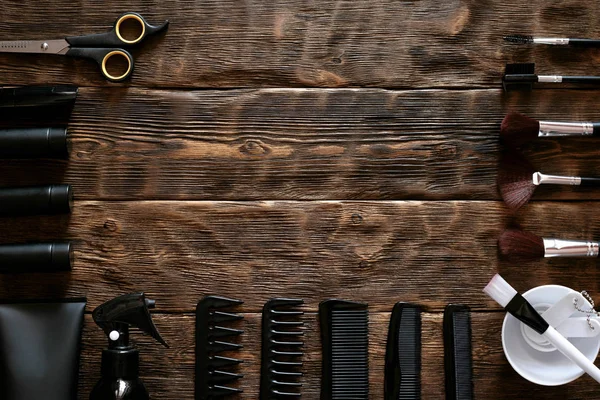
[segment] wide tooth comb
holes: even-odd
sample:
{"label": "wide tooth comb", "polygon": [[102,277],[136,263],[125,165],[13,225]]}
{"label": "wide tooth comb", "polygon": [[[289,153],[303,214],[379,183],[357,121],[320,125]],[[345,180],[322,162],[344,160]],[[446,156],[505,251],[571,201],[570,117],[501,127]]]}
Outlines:
{"label": "wide tooth comb", "polygon": [[368,364],[368,304],[339,300],[328,300],[321,303],[319,307],[319,313],[323,352],[321,400],[367,400],[369,395]]}
{"label": "wide tooth comb", "polygon": [[305,324],[297,320],[305,313],[293,309],[305,303],[300,299],[292,299],[276,298],[268,301],[263,308],[262,321],[262,348],[261,371],[260,399],[264,400],[284,398],[297,398],[301,396],[300,388],[302,385],[299,380],[303,374],[299,369],[303,366],[301,360],[303,354],[301,350],[304,343],[297,338],[303,335],[303,331],[299,328]]}
{"label": "wide tooth comb", "polygon": [[446,399],[451,400],[469,400],[473,398],[472,370],[471,327],[470,308],[465,305],[451,305],[446,306],[444,314],[443,328],[444,326],[445,376]]}
{"label": "wide tooth comb", "polygon": [[243,319],[242,315],[216,310],[222,308],[234,307],[243,303],[242,301],[215,296],[207,296],[198,303],[196,310],[196,380],[195,399],[200,400],[221,398],[241,392],[243,390],[228,386],[244,376],[228,370],[243,362],[239,359],[220,355],[220,353],[242,349],[242,345],[229,341],[229,339],[242,334],[243,330],[219,325],[233,322]]}
{"label": "wide tooth comb", "polygon": [[390,321],[386,352],[385,371],[385,396],[385,400],[417,400],[421,398],[421,383],[420,379],[421,365],[421,311],[419,306],[406,303],[397,303],[393,309]]}

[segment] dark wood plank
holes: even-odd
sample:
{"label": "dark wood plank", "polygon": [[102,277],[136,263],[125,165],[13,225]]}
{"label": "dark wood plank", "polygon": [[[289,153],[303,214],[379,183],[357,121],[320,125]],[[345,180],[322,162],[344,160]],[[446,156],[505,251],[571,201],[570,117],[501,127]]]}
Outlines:
{"label": "dark wood plank", "polygon": [[[472,313],[474,376],[475,398],[513,399],[520,398],[526,393],[528,399],[562,400],[588,398],[594,398],[596,390],[594,382],[589,377],[585,376],[570,384],[559,387],[544,387],[532,384],[519,376],[508,364],[502,350],[500,335],[503,313],[477,313]],[[194,331],[195,317],[191,315],[155,315],[154,319],[159,329],[171,347],[166,350],[146,336],[134,335],[133,339],[141,352],[141,375],[153,398],[159,398],[167,400],[193,399],[194,387]],[[422,333],[422,399],[427,400],[442,399],[444,395],[443,343],[442,336],[442,313],[424,313]],[[259,388],[260,369],[260,314],[246,314],[242,326],[245,332],[240,338],[245,350],[237,354],[245,360],[240,370],[245,376],[240,383],[245,392],[240,398],[256,400]],[[321,359],[321,345],[317,314],[309,313],[304,318],[306,325],[304,356],[303,399],[318,399],[320,391]],[[383,399],[384,359],[389,313],[370,313],[370,399]],[[101,349],[106,345],[104,336],[88,315],[86,319],[84,338],[79,398],[87,399],[91,389],[99,377]]]}
{"label": "dark wood plank", "polygon": [[[498,309],[481,291],[495,272],[500,271],[521,291],[537,285],[555,283],[596,294],[600,280],[595,260],[558,260],[519,264],[497,261],[497,237],[511,220],[503,206],[496,202],[178,202],[77,202],[72,218],[60,217],[38,217],[2,220],[0,239],[2,243],[69,238],[76,242],[76,263],[71,274],[23,275],[0,276],[0,298],[51,297],[63,295],[88,295],[91,307],[124,292],[142,290],[157,298],[161,310],[192,312],[198,299],[209,292],[245,299],[247,311],[259,311],[267,298],[281,296],[302,297],[315,311],[318,302],[329,297],[349,297],[370,302],[374,310],[386,310],[399,299],[422,303],[430,309],[440,309],[448,302],[466,303],[477,309]],[[524,228],[540,235],[587,238],[600,237],[600,224],[594,213],[594,203],[536,203],[528,207],[519,221]]]}
{"label": "dark wood plank", "polygon": [[[499,125],[507,109],[517,109],[542,119],[575,120],[595,119],[594,109],[588,105],[600,102],[600,93],[578,91],[546,91],[504,98],[498,90],[452,91],[321,90],[317,89],[290,90],[180,91],[82,89],[70,125],[74,149],[69,162],[0,160],[0,185],[21,185],[52,182],[73,183],[77,199],[204,199],[237,200],[260,199],[498,199],[496,181]],[[597,139],[542,140],[526,149],[533,163],[546,173],[600,176]],[[536,199],[600,199],[600,191],[565,187],[538,189]]]}
{"label": "dark wood plank", "polygon": [[[591,1],[574,3],[570,0],[517,2],[467,0],[444,2],[435,1],[401,2],[389,0],[365,0],[342,2],[330,0],[317,2],[287,1],[273,2],[222,0],[173,2],[126,0],[113,8],[102,2],[74,3],[66,0],[58,0],[42,10],[36,2],[3,2],[0,40],[35,39],[50,39],[106,31],[123,11],[138,11],[154,24],[169,18],[171,27],[165,36],[147,43],[133,53],[138,60],[131,85],[150,87],[213,87],[320,86],[324,87],[363,86],[395,88],[418,87],[475,87],[499,85],[499,79],[506,61],[539,61],[541,72],[584,74],[594,74],[597,51],[519,47],[502,43],[501,37],[508,32],[545,35],[568,34],[574,37],[599,37],[600,29],[597,19],[598,5]],[[21,84],[56,82],[69,82],[84,86],[107,85],[92,62],[53,57],[0,55],[0,73],[4,83]]]}

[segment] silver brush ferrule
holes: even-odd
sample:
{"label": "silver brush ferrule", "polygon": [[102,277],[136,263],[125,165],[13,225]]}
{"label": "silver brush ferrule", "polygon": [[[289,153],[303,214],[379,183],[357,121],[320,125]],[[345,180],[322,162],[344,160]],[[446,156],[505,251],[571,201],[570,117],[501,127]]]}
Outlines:
{"label": "silver brush ferrule", "polygon": [[545,38],[539,37],[541,38],[533,38],[533,43],[537,44],[556,45],[569,45],[569,38]]}
{"label": "silver brush ferrule", "polygon": [[538,75],[538,82],[543,83],[562,83],[563,77],[559,75]]}
{"label": "silver brush ferrule", "polygon": [[566,176],[546,175],[539,172],[533,173],[532,181],[534,185],[550,184],[561,185],[572,185],[577,186],[581,184],[581,177],[570,176]]}
{"label": "silver brush ferrule", "polygon": [[562,122],[540,121],[539,124],[539,132],[538,137],[550,137],[573,136],[585,136],[593,134],[593,123],[589,122],[572,123],[570,122]]}
{"label": "silver brush ferrule", "polygon": [[544,257],[597,257],[600,250],[600,244],[597,242],[572,240],[550,239],[543,238],[545,253]]}

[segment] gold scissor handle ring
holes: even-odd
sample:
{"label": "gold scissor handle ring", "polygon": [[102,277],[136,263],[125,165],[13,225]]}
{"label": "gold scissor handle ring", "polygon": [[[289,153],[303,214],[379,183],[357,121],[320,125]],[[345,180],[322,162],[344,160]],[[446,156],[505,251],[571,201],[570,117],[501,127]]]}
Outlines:
{"label": "gold scissor handle ring", "polygon": [[[132,61],[128,55],[124,52],[119,50],[114,50],[105,55],[102,61],[102,65],[101,66],[103,74],[110,80],[115,81],[120,81],[128,77],[132,70]],[[119,76],[114,76],[109,73],[107,69],[107,61],[111,58],[116,56],[124,57],[127,61],[128,65],[127,69],[125,73]]]}
{"label": "gold scissor handle ring", "polygon": [[[135,44],[143,39],[146,29],[146,25],[143,19],[139,16],[135,14],[126,14],[119,18],[116,24],[115,30],[118,37],[123,43],[130,44]],[[132,40],[128,40],[121,35],[121,24],[125,21],[132,19],[138,21],[141,27],[141,31],[140,35],[136,38]]]}

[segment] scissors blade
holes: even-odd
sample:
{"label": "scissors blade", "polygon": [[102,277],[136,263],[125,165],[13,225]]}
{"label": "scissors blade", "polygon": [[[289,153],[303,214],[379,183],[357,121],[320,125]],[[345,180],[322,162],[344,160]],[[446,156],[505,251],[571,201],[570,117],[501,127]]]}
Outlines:
{"label": "scissors blade", "polygon": [[41,54],[45,53],[50,54],[65,54],[69,49],[70,45],[66,40],[62,39],[56,40],[36,40],[28,41],[30,40],[18,41],[0,41],[0,52],[5,53],[36,53]]}

